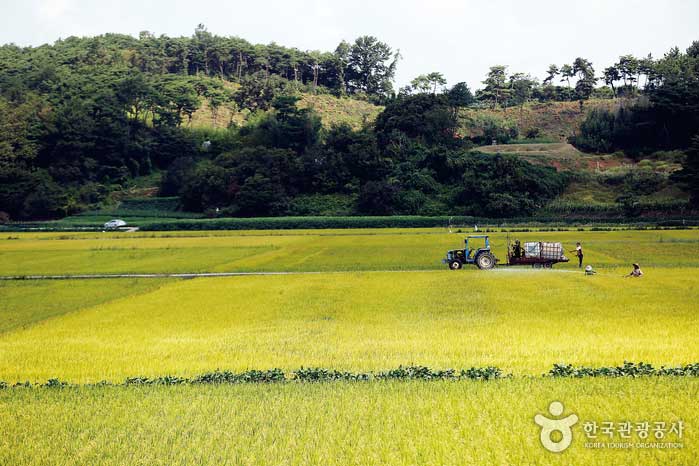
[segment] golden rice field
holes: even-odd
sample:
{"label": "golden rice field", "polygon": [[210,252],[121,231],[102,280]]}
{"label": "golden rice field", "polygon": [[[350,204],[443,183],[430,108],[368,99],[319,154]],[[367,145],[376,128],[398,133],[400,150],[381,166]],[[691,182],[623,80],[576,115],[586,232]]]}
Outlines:
{"label": "golden rice field", "polygon": [[[579,240],[599,274],[587,277],[572,264],[561,264],[552,270],[512,269],[448,271],[439,261],[446,250],[458,247],[464,235],[428,230],[351,230],[240,232],[12,234],[0,239],[0,276],[18,275],[151,272],[272,271],[309,272],[284,275],[182,279],[0,280],[0,381],[43,383],[54,378],[82,386],[59,388],[0,388],[0,465],[9,464],[406,464],[699,464],[699,379],[690,377],[670,377],[555,379],[543,376],[556,362],[593,367],[618,365],[630,361],[674,366],[699,362],[699,231],[533,232],[510,234],[522,240],[562,240],[568,250]],[[193,376],[218,369],[237,371],[278,368],[288,373],[302,366],[362,372],[387,370],[401,365],[425,365],[436,369],[498,366],[511,378],[486,381],[389,381],[167,386],[85,386],[103,380],[118,383],[128,377]],[[672,422],[683,420],[685,431],[672,447],[591,448],[583,428],[584,421]],[[534,415],[543,414],[554,399],[580,418],[570,449],[552,454],[542,447]],[[640,279],[622,278],[632,262],[640,262],[646,275]],[[504,258],[506,233],[493,234],[493,252]],[[620,435],[597,440],[622,442]]]}
{"label": "golden rice field", "polygon": [[[253,464],[290,465],[365,465],[369,464],[482,465],[691,465],[696,464],[699,417],[695,404],[699,393],[699,380],[635,379],[586,379],[582,380],[518,379],[483,382],[409,382],[163,387],[111,387],[68,389],[20,389],[0,391],[0,464],[120,465],[249,465]],[[606,450],[585,447],[587,440],[580,425],[574,426],[571,448],[557,455],[542,449],[533,417],[544,410],[552,399],[562,399],[567,410],[578,415],[580,424],[586,421],[672,422],[681,418],[687,427],[682,438],[683,448],[665,449],[645,448]]]}
{"label": "golden rice field", "polygon": [[[29,325],[0,335],[0,380],[44,381],[54,377],[73,382],[120,381],[129,376],[192,375],[218,368],[236,370],[280,368],[289,371],[305,365],[357,371],[386,369],[411,364],[441,368],[495,365],[516,375],[539,375],[559,362],[597,366],[642,361],[657,364],[679,364],[699,361],[699,332],[690,330],[699,328],[699,281],[693,268],[650,269],[642,281],[623,278],[621,269],[611,269],[592,277],[568,271],[466,271],[338,273],[214,278],[166,281],[145,292],[128,280],[117,279],[82,281],[57,282],[68,290],[77,285],[86,299],[91,293],[128,295]],[[56,281],[4,282],[0,290],[15,314],[42,306],[47,296],[55,293]]]}
{"label": "golden rice field", "polygon": [[[444,268],[440,261],[446,250],[461,247],[464,234],[449,234],[443,229],[387,229],[383,230],[330,230],[213,232],[121,233],[12,233],[0,238],[0,275],[173,272],[293,271],[435,270]],[[582,231],[509,233],[510,238],[525,241],[560,241],[570,251],[578,240],[584,244],[586,262],[599,267],[629,267],[631,262],[639,262],[645,267],[664,267],[699,266],[699,230],[674,231],[622,231],[604,232]],[[493,250],[498,257],[504,258],[508,233],[495,233],[491,235]],[[556,267],[574,268],[574,264],[564,264]]]}

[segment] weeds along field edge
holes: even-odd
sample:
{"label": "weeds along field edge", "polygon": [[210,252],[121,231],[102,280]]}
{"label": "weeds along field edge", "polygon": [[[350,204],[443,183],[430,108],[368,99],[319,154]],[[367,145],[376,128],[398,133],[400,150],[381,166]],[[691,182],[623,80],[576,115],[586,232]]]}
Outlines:
{"label": "weeds along field edge", "polygon": [[[60,464],[396,464],[578,464],[587,465],[694,464],[697,460],[699,413],[694,402],[699,394],[699,379],[642,378],[636,379],[532,379],[524,378],[474,382],[399,382],[371,383],[349,382],[306,384],[149,387],[90,387],[39,390],[27,389],[0,391],[0,463],[17,465]],[[600,449],[586,447],[588,439],[583,427],[586,422],[642,423],[664,422],[668,426],[680,420],[685,427],[681,440],[666,431],[667,441],[681,442],[684,448]],[[572,427],[573,441],[569,449],[558,455],[544,450],[539,441],[540,428],[533,421],[535,415],[544,413],[552,400],[564,403],[564,415],[575,414],[579,421]],[[639,441],[634,430],[633,442]]]}

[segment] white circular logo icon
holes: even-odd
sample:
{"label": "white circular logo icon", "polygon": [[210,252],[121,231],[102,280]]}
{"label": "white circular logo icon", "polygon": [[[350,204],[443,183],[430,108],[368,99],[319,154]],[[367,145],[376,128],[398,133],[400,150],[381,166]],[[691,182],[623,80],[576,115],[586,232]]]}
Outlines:
{"label": "white circular logo icon", "polygon": [[[569,447],[572,441],[572,432],[571,427],[578,422],[578,415],[572,414],[560,419],[551,419],[538,413],[534,418],[535,423],[541,426],[540,440],[543,446],[548,450],[555,453],[560,453]],[[555,417],[559,417],[563,414],[564,408],[563,404],[557,400],[550,403],[548,410],[550,414]],[[550,438],[555,430],[561,433],[561,439],[555,442]]]}

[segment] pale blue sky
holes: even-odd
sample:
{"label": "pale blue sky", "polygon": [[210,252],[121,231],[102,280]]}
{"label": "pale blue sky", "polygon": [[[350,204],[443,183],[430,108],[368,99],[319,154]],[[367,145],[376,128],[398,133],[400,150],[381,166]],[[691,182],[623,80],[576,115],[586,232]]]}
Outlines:
{"label": "pale blue sky", "polygon": [[113,2],[80,0],[0,0],[0,43],[14,42],[19,45],[37,45],[73,35],[81,36],[115,32],[137,35],[142,29],[171,36],[191,35],[196,25],[203,22],[213,34],[239,36],[255,43],[277,43],[302,49],[333,50],[342,39],[351,40],[360,35],[372,34],[401,51],[403,58],[398,66],[397,85],[405,84],[418,74],[434,71],[443,71],[450,84],[465,80],[471,87],[478,87],[490,65],[507,64],[509,72],[528,72],[541,79],[550,63],[570,63],[577,55],[591,59],[598,72],[625,53],[660,56],[675,44],[684,50],[693,40],[699,40],[699,1],[695,0],[533,0],[529,1],[501,0],[480,1],[432,0],[375,1],[360,0],[339,2],[314,0],[219,1],[207,0],[118,0]]}

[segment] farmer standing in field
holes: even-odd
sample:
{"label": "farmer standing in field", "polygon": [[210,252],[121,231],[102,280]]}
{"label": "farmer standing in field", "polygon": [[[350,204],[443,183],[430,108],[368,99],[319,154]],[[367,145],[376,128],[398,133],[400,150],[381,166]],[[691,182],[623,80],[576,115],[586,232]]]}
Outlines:
{"label": "farmer standing in field", "polygon": [[569,251],[571,252],[575,252],[575,253],[579,260],[579,268],[582,268],[583,258],[583,252],[580,241],[576,243],[576,249],[573,251]]}

